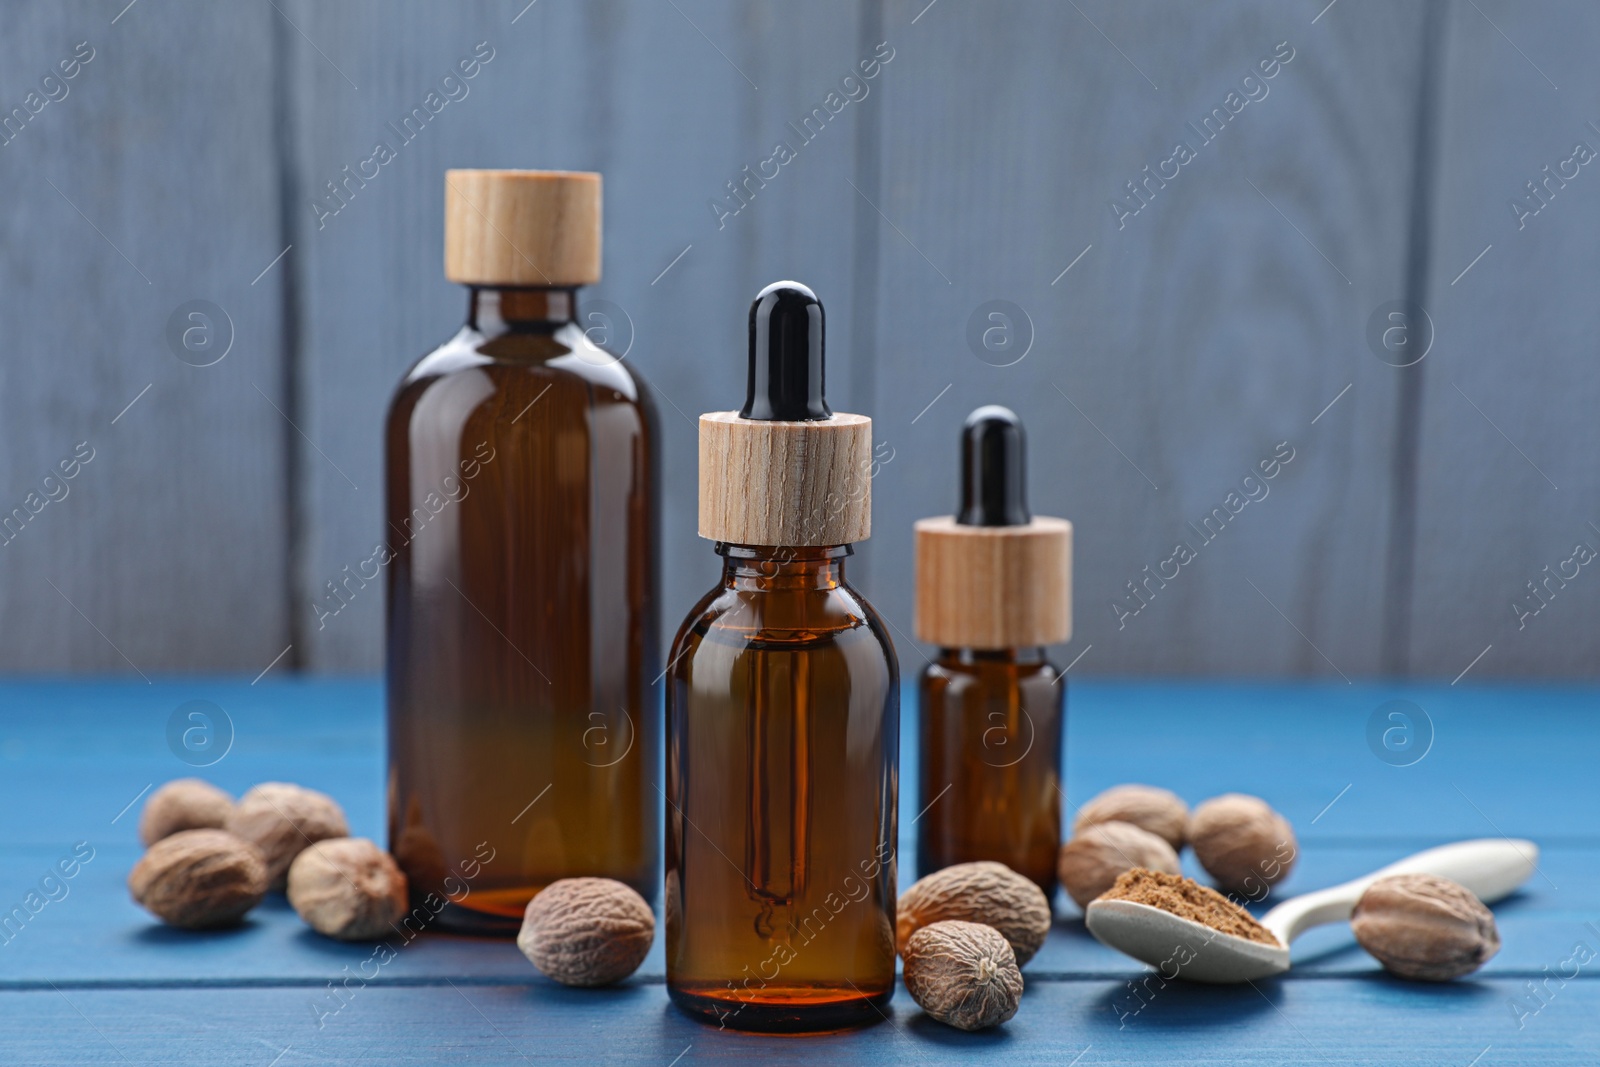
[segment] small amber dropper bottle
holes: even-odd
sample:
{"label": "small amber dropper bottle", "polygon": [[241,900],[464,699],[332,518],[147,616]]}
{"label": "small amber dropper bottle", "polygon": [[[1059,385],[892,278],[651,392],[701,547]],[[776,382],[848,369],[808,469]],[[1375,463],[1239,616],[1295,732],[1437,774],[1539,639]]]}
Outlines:
{"label": "small amber dropper bottle", "polygon": [[870,530],[871,422],[862,416],[830,412],[824,397],[823,308],[809,288],[782,281],[763,290],[750,309],[749,393],[743,409],[700,417],[699,531],[724,558],[722,581],[694,607],[679,632],[669,659],[665,895],[667,988],[681,1010],[723,1028],[816,1033],[881,1020],[894,988],[899,680],[893,646],[876,611],[845,582],[845,559]]}
{"label": "small amber dropper bottle", "polygon": [[1045,646],[1071,638],[1071,523],[1061,519],[1030,516],[1026,503],[1023,426],[1013,411],[996,405],[972,411],[961,434],[962,500],[959,514],[916,522],[917,637],[940,647],[939,657],[924,670],[920,683],[921,733],[918,869],[922,876],[952,864],[982,860],[999,861],[1036,882],[1048,895],[1054,891],[1057,852],[1061,842],[1062,754],[1066,681],[1045,656]]}

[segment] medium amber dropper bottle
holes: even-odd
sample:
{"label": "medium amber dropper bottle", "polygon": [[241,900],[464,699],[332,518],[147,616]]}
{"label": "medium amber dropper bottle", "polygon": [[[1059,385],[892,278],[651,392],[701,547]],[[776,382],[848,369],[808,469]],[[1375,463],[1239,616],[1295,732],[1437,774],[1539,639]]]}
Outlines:
{"label": "medium amber dropper bottle", "polygon": [[647,389],[633,368],[595,344],[600,324],[579,319],[577,288],[600,279],[600,175],[582,173],[454,170],[446,174],[446,275],[469,287],[467,322],[456,335],[411,368],[394,395],[387,423],[388,717],[389,846],[408,877],[414,907],[404,927],[514,935],[529,899],[553,880],[576,875],[611,876],[653,899],[658,877],[659,794],[654,783],[659,758],[657,581],[657,422]]}
{"label": "medium amber dropper bottle", "polygon": [[918,869],[922,876],[952,864],[984,860],[1002,862],[1053,894],[1057,854],[1061,842],[1062,752],[1066,680],[1045,656],[1045,646],[1071,638],[1071,523],[1061,519],[1030,516],[1026,503],[1023,426],[1015,414],[1002,406],[983,406],[970,414],[961,441],[962,501],[958,514],[916,522],[916,628],[919,639],[940,646],[938,658],[924,669],[920,688],[921,734]]}
{"label": "medium amber dropper bottle", "polygon": [[688,614],[669,658],[665,905],[667,984],[670,997],[685,1012],[722,1027],[785,1032],[825,1032],[880,1020],[894,990],[899,680],[893,646],[878,615],[844,579],[850,544],[870,534],[871,422],[862,416],[831,412],[824,398],[824,314],[812,291],[791,281],[764,288],[750,309],[749,390],[743,410],[704,414],[700,420],[699,530],[724,558],[722,581]]}

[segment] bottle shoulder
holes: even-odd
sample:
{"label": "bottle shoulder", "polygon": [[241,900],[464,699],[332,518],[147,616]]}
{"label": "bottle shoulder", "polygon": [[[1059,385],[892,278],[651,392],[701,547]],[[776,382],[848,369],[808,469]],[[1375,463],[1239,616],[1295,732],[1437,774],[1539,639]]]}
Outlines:
{"label": "bottle shoulder", "polygon": [[1023,664],[981,660],[962,662],[945,653],[928,662],[920,673],[923,687],[937,687],[954,693],[1014,686],[1025,693],[1036,690],[1043,693],[1065,687],[1064,677],[1057,666],[1047,658]]}
{"label": "bottle shoulder", "polygon": [[770,650],[796,649],[805,646],[878,646],[892,676],[898,678],[898,661],[889,631],[878,611],[847,583],[821,589],[757,591],[730,588],[719,584],[703,596],[685,618],[674,642],[673,657],[691,657],[702,643]]}
{"label": "bottle shoulder", "polygon": [[656,418],[652,396],[639,372],[620,357],[592,343],[578,326],[569,324],[549,333],[511,334],[487,337],[469,325],[414,363],[400,381],[390,404],[390,419],[409,417],[422,404],[432,411],[449,410],[463,421],[491,399],[522,398],[525,394],[556,405],[625,405],[637,409],[644,425],[653,426]]}

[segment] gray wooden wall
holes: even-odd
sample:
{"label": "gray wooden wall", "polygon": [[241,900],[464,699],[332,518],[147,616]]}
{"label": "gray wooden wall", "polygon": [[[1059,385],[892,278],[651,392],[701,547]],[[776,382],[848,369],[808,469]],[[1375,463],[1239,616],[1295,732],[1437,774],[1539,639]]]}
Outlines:
{"label": "gray wooden wall", "polygon": [[[592,294],[626,311],[634,361],[659,392],[666,452],[666,631],[716,575],[715,557],[694,535],[694,415],[738,402],[747,300],[767,281],[790,276],[813,284],[828,305],[834,406],[872,414],[885,464],[875,483],[875,532],[851,568],[897,629],[907,673],[921,663],[910,634],[910,521],[952,508],[956,427],[976,403],[1007,402],[1029,423],[1034,509],[1077,523],[1076,640],[1059,654],[1080,673],[1311,676],[1592,676],[1600,578],[1572,559],[1578,542],[1600,548],[1595,286],[1600,170],[1571,160],[1576,143],[1600,149],[1600,74],[1587,56],[1600,24],[1593,4],[1462,0],[1232,0],[1218,4],[832,0],[801,5],[717,0],[498,0],[460,4],[76,0],[8,5],[0,46],[0,114],[13,115],[0,148],[0,513],[22,508],[0,551],[0,667],[12,672],[373,671],[381,662],[381,591],[376,583],[320,626],[312,600],[380,536],[380,420],[401,372],[459,325],[465,297],[440,276],[442,171],[451,165],[598,169],[606,174],[606,279]],[[218,306],[219,363],[173,355],[168,319],[196,299]],[[865,60],[893,54],[809,144],[789,131]],[[312,205],[382,140],[397,154],[332,213]],[[780,139],[799,151],[736,215],[726,184],[769,157]],[[1409,350],[1368,341],[1391,302],[1407,302]],[[409,143],[390,129],[433,91],[448,102]],[[997,301],[1007,302],[1011,333],[973,347]],[[1249,499],[1209,543],[1187,525]],[[442,84],[461,58],[493,52],[470,82]],[[1156,580],[1181,539],[1194,558]],[[1277,453],[1274,479],[1243,481]]]}

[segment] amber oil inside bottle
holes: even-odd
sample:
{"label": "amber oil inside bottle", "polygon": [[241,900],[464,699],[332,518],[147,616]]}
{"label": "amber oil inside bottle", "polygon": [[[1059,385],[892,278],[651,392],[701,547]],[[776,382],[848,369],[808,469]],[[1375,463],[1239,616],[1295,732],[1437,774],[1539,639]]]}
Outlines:
{"label": "amber oil inside bottle", "polygon": [[390,846],[409,878],[415,915],[430,929],[514,934],[529,898],[555,879],[579,874],[615,877],[653,900],[658,862],[659,794],[654,784],[659,755],[657,598],[654,418],[652,401],[632,368],[594,344],[579,322],[575,288],[472,287],[467,325],[408,373],[392,402],[387,429],[388,710]]}
{"label": "amber oil inside bottle", "polygon": [[920,877],[953,864],[983,860],[1000,861],[1038,884],[1049,895],[1055,890],[1057,853],[1061,839],[1061,759],[1066,681],[1039,648],[990,651],[945,648],[923,671],[920,688],[921,736],[917,869]]}
{"label": "amber oil inside bottle", "polygon": [[822,1032],[880,1020],[893,993],[898,712],[898,675],[892,650],[876,612],[844,582],[848,546],[778,549],[718,543],[724,562],[722,582],[695,607],[675,645],[669,677],[665,906],[668,991],[679,1008],[722,1027],[787,1032]]}

